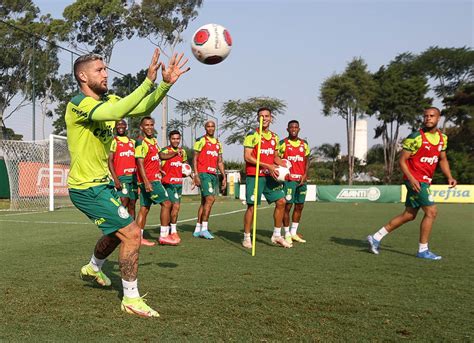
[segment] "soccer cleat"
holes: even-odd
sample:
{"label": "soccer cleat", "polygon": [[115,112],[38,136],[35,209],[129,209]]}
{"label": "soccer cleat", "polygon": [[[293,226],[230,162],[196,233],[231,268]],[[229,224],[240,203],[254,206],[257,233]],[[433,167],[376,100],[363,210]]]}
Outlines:
{"label": "soccer cleat", "polygon": [[441,260],[442,258],[442,256],[437,255],[428,250],[425,250],[425,251],[417,253],[416,257],[425,259],[434,260]]}
{"label": "soccer cleat", "polygon": [[292,238],[291,234],[285,234],[285,238],[284,238],[287,243],[292,244],[293,241]]}
{"label": "soccer cleat", "polygon": [[165,237],[160,237],[158,241],[160,245],[168,245],[175,246],[179,244],[179,242],[169,235]]}
{"label": "soccer cleat", "polygon": [[89,263],[81,268],[80,273],[81,279],[88,278],[93,278],[99,285],[104,286],[109,286],[111,285],[111,281],[101,270],[97,272],[95,271]]}
{"label": "soccer cleat", "polygon": [[207,230],[205,230],[200,232],[200,237],[210,240],[214,239],[214,236]]}
{"label": "soccer cleat", "polygon": [[291,248],[292,246],[292,244],[288,243],[283,237],[279,236],[272,236],[271,238],[271,242],[276,245],[278,245],[285,248]]}
{"label": "soccer cleat", "polygon": [[129,298],[124,296],[121,303],[121,310],[127,313],[136,315],[148,318],[154,317],[158,317],[160,316],[158,312],[154,310],[145,303],[144,297],[133,298]]}
{"label": "soccer cleat", "polygon": [[[292,235],[291,237],[292,241],[295,241],[301,243],[306,243],[306,240],[305,240],[298,235]],[[286,240],[286,237],[285,238]]]}
{"label": "soccer cleat", "polygon": [[369,249],[373,254],[379,254],[379,251],[380,241],[377,241],[372,235],[368,235],[370,236],[367,236],[367,240],[370,246]]}
{"label": "soccer cleat", "polygon": [[141,245],[148,246],[153,246],[157,243],[148,240],[142,237],[141,240]]}
{"label": "soccer cleat", "polygon": [[200,231],[196,232],[194,232],[193,235],[193,237],[198,238],[200,237]]}
{"label": "soccer cleat", "polygon": [[177,232],[176,233],[172,233],[170,234],[171,238],[172,238],[179,244],[181,241],[181,239]]}
{"label": "soccer cleat", "polygon": [[250,239],[244,239],[242,242],[242,246],[248,249],[252,249],[252,243]]}

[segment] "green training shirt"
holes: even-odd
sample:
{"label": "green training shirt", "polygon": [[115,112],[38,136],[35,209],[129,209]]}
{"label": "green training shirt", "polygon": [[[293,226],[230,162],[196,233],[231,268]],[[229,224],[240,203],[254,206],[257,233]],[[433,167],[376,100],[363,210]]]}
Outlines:
{"label": "green training shirt", "polygon": [[106,95],[98,100],[80,93],[68,103],[65,116],[68,146],[71,158],[71,166],[68,178],[68,188],[84,189],[109,182],[108,173],[108,156],[113,138],[113,130],[116,121],[126,116],[148,116],[161,101],[171,87],[171,85],[164,82],[160,83],[155,91],[151,92],[154,83],[146,78],[143,83],[129,95],[123,98],[113,95]]}

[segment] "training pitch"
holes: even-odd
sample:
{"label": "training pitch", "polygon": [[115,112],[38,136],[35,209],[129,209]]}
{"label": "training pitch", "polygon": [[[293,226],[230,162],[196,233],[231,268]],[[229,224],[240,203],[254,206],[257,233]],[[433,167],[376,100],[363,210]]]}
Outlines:
{"label": "training pitch", "polygon": [[[257,245],[255,257],[241,246],[244,205],[237,200],[218,200],[213,209],[210,228],[216,238],[212,242],[192,237],[198,203],[185,201],[182,206],[178,228],[182,241],[179,247],[162,246],[142,247],[140,252],[139,289],[151,306],[160,312],[161,318],[147,319],[131,316],[120,311],[121,284],[116,251],[102,268],[112,280],[112,287],[102,288],[79,279],[79,269],[89,261],[94,245],[101,233],[81,212],[70,208],[48,213],[24,213],[0,212],[0,232],[1,238],[0,261],[2,266],[0,332],[0,341],[82,341],[86,342],[125,341],[396,341],[403,339],[415,341],[474,341],[474,274],[472,249],[474,245],[474,205],[438,205],[439,212],[429,247],[444,258],[440,261],[421,260],[414,257],[418,246],[418,228],[421,216],[384,239],[379,256],[368,253],[365,237],[378,229],[389,219],[403,209],[403,204],[357,204],[307,203],[299,229],[308,242],[287,249],[271,246],[270,239],[273,229],[272,217],[273,209],[264,203],[258,213]],[[159,233],[159,205],[152,208],[149,216],[146,237],[158,238]]]}

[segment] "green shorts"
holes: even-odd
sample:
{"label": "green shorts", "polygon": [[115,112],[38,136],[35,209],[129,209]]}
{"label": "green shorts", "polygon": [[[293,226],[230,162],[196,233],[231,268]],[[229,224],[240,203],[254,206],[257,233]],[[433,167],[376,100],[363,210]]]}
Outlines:
{"label": "green shorts", "polygon": [[300,186],[298,181],[285,181],[284,185],[285,199],[288,204],[304,204],[305,202],[306,195],[307,189],[307,185],[305,182],[304,184]]}
{"label": "green shorts", "polygon": [[419,193],[416,193],[412,188],[409,182],[405,180],[405,185],[407,189],[407,193],[405,207],[416,208],[435,205],[434,200],[429,187],[431,186],[427,183],[421,182],[421,189]]}
{"label": "green shorts", "polygon": [[168,200],[168,194],[160,181],[152,181],[151,183],[153,188],[152,192],[146,192],[144,184],[139,184],[140,192],[140,205],[142,206],[149,207],[153,204],[159,204],[167,200]]}
{"label": "green shorts", "polygon": [[[258,204],[262,203],[261,202],[261,198],[262,192],[265,197],[268,203],[272,203],[286,196],[283,190],[283,184],[278,182],[270,176],[259,176],[258,181],[258,195],[257,193]],[[255,180],[255,176],[246,176],[246,200],[247,204],[252,205],[254,204],[254,194]]]}
{"label": "green shorts", "polygon": [[164,187],[168,194],[168,200],[172,202],[173,203],[180,203],[182,194],[182,184],[163,184]]}
{"label": "green shorts", "polygon": [[201,182],[200,190],[201,188],[201,196],[204,197],[210,196],[214,196],[218,195],[218,188],[219,186],[218,179],[217,175],[213,174],[205,173],[199,173],[199,177]]}
{"label": "green shorts", "polygon": [[132,223],[133,219],[129,214],[126,208],[121,205],[120,199],[117,195],[113,185],[105,184],[84,189],[69,189],[70,198],[73,204],[101,229],[104,235],[107,235],[116,231]]}
{"label": "green shorts", "polygon": [[137,182],[136,175],[124,175],[118,177],[120,182],[123,188],[119,191],[117,191],[117,195],[122,198],[128,198],[132,200],[136,200],[138,197],[138,186]]}

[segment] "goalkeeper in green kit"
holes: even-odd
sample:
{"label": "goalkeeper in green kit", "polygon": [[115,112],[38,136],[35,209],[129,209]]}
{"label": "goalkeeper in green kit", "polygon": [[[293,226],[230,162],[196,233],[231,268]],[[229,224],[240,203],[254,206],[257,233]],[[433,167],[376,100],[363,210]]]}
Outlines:
{"label": "goalkeeper in green kit", "polygon": [[[188,60],[183,58],[183,54],[178,55],[174,54],[167,65],[159,61],[160,51],[156,49],[147,73],[146,80],[129,95],[123,98],[107,94],[107,68],[101,56],[93,54],[84,55],[75,60],[74,67],[74,74],[81,92],[69,101],[67,106],[65,118],[67,129],[67,138],[71,159],[71,167],[68,179],[69,194],[74,205],[99,227],[103,234],[96,244],[93,254],[89,263],[81,268],[81,277],[93,278],[100,286],[111,286],[111,280],[100,270],[106,258],[120,245],[119,260],[124,296],[120,308],[125,312],[145,317],[158,317],[159,313],[148,306],[138,292],[137,276],[139,251],[141,234],[140,228],[122,205],[110,181],[107,160],[113,138],[113,130],[116,121],[126,116],[148,116],[161,101],[171,87],[190,68],[185,66]],[[160,66],[163,80],[154,90],[154,84]]]}

